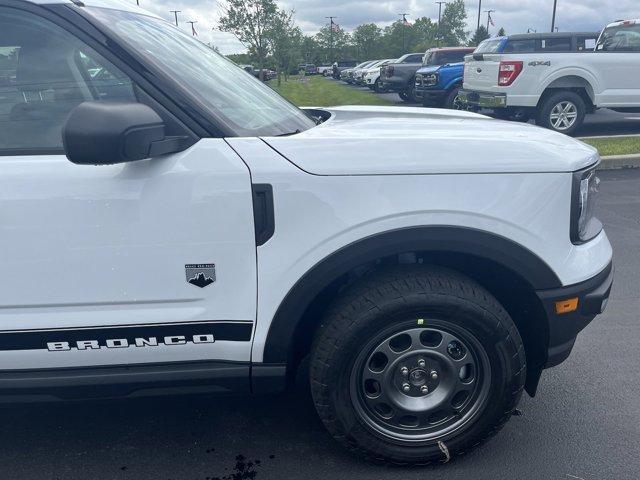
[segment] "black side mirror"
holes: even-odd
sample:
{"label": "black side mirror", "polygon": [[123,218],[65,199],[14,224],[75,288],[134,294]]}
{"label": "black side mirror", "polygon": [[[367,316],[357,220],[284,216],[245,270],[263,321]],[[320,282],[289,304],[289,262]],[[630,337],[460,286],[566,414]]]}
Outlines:
{"label": "black side mirror", "polygon": [[63,146],[68,159],[75,164],[96,165],[105,165],[122,163],[145,159],[160,155],[181,151],[187,148],[185,137],[165,137],[165,123],[156,112],[146,105],[139,103],[109,102],[91,102],[82,103],[72,110],[62,130]]}

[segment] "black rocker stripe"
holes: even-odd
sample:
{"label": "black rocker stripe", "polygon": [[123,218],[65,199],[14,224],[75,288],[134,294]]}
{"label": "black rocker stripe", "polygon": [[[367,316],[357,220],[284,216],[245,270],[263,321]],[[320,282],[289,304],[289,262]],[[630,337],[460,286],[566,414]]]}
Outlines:
{"label": "black rocker stripe", "polygon": [[48,342],[68,342],[72,345],[79,341],[96,340],[101,345],[105,344],[106,340],[125,339],[134,344],[136,338],[146,338],[155,337],[161,342],[164,337],[182,336],[188,339],[196,335],[213,335],[215,341],[229,341],[246,342],[250,341],[253,326],[253,322],[193,322],[195,323],[172,324],[157,324],[145,326],[120,326],[93,328],[48,330],[31,330],[7,332],[0,332],[0,351],[31,350],[47,349]]}

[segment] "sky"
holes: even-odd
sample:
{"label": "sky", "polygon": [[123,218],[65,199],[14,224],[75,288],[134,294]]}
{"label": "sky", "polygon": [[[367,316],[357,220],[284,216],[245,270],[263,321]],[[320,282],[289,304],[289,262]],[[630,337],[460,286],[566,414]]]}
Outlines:
{"label": "sky", "polygon": [[[383,28],[399,18],[397,13],[409,13],[408,20],[426,16],[438,21],[438,7],[433,0],[276,0],[281,9],[294,10],[296,21],[306,34],[314,34],[328,21],[324,18],[330,15],[338,17],[336,22],[348,31],[363,23],[376,23]],[[172,10],[179,10],[179,26],[191,33],[191,27],[186,21],[196,21],[195,28],[201,41],[215,45],[224,54],[243,53],[247,49],[232,35],[218,31],[218,21],[224,0],[139,0],[141,6],[169,20],[174,21]],[[640,18],[640,0],[558,0],[558,7],[556,24],[561,31],[600,31],[606,23],[621,19]],[[553,4],[553,0],[482,0],[482,10],[490,9],[495,10],[492,17],[496,26],[489,29],[494,35],[500,27],[504,27],[507,33],[524,33],[530,28],[539,32],[550,30]],[[475,30],[477,22],[478,0],[466,0],[469,31]],[[486,26],[486,13],[482,13],[482,21]]]}

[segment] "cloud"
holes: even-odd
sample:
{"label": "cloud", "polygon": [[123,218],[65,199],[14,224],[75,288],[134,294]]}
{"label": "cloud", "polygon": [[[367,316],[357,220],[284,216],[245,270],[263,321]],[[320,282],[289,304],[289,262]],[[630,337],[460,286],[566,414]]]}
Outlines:
{"label": "cloud", "polygon": [[[329,21],[325,17],[330,15],[339,17],[336,22],[349,31],[363,23],[376,23],[383,27],[390,24],[399,18],[398,13],[410,13],[410,20],[424,16],[437,20],[439,7],[429,0],[277,0],[278,5],[282,8],[295,10],[297,23],[308,34],[314,34]],[[173,21],[173,15],[170,10],[181,10],[179,17],[181,28],[190,33],[192,28],[185,22],[189,20],[198,21],[195,27],[201,40],[217,46],[223,54],[240,53],[247,50],[233,35],[221,32],[217,29],[220,12],[219,2],[215,0],[140,0],[141,5],[168,20]],[[558,0],[557,25],[561,31],[597,31],[602,29],[606,23],[619,19],[640,18],[640,0]],[[493,33],[503,26],[508,33],[523,33],[530,27],[540,32],[550,30],[553,0],[482,0],[482,10],[489,9],[497,10],[492,14],[496,27],[491,29]],[[468,30],[474,30],[477,22],[478,0],[467,0],[466,4],[468,16]],[[482,13],[482,23],[486,24],[486,14]]]}

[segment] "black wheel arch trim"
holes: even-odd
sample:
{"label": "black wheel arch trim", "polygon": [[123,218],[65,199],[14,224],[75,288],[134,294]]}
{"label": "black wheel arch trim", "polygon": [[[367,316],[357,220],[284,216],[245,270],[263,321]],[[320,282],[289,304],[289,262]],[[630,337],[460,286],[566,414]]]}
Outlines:
{"label": "black wheel arch trim", "polygon": [[534,291],[559,288],[563,285],[555,272],[538,256],[525,247],[509,239],[493,233],[465,227],[451,226],[430,226],[405,228],[377,234],[363,239],[346,246],[322,260],[307,272],[291,289],[281,303],[271,323],[265,345],[263,363],[289,363],[295,331],[307,308],[316,297],[335,280],[357,267],[378,259],[401,253],[419,251],[467,254],[495,262],[512,271],[527,281]]}

